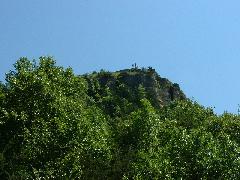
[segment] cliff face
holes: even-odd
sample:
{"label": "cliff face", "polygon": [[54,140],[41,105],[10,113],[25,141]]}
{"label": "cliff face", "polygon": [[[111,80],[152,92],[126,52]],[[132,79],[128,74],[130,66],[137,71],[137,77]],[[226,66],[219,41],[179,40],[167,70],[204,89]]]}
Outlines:
{"label": "cliff face", "polygon": [[134,73],[127,73],[126,75],[122,76],[121,81],[129,86],[131,86],[134,88],[136,88],[141,84],[145,89],[150,100],[151,98],[153,105],[158,106],[163,106],[169,104],[171,101],[184,99],[186,98],[185,94],[181,91],[179,85],[174,83],[174,84],[167,79],[166,78],[162,78],[156,73],[154,69],[150,69],[152,70],[133,70]]}
{"label": "cliff face", "polygon": [[[157,108],[167,105],[174,100],[181,100],[186,99],[185,94],[181,90],[178,84],[170,82],[168,79],[160,77],[154,69],[150,68],[146,69],[144,68],[140,69],[136,68],[131,68],[133,69],[128,69],[122,70],[115,72],[109,72],[101,71],[100,73],[96,73],[85,76],[91,88],[92,86],[90,79],[93,79],[99,83],[101,87],[109,88],[112,91],[117,91],[120,85],[129,91],[127,92],[133,96],[138,96],[140,87],[144,89],[146,98],[149,99],[153,106]],[[121,98],[125,98],[129,100],[129,96],[125,95],[124,96],[125,92],[120,92],[119,94]]]}

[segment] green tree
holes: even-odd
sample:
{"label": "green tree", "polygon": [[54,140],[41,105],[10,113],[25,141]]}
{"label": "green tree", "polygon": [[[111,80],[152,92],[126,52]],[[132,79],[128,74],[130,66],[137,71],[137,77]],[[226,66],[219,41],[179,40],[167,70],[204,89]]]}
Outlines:
{"label": "green tree", "polygon": [[86,92],[87,88],[86,83],[82,78],[75,76],[70,68],[65,70],[61,67],[56,66],[54,60],[50,57],[41,57],[38,64],[22,57],[15,65],[15,71],[10,72],[7,76],[7,88],[5,104],[1,111],[4,109],[4,114],[1,119],[1,151],[6,165],[2,168],[4,172],[3,177],[10,175],[14,177],[29,178],[58,178],[63,177],[72,179],[76,178],[97,177],[106,176],[105,169],[109,166],[108,162],[111,160],[110,134],[106,120],[99,109],[91,104]]}

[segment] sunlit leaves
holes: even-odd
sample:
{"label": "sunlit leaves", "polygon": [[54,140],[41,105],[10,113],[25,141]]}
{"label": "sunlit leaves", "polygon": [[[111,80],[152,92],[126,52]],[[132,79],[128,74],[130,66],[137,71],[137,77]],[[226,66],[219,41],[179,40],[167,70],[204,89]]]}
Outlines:
{"label": "sunlit leaves", "polygon": [[[149,94],[145,93],[145,88],[141,85],[132,87],[119,79],[126,78],[130,73],[112,73],[103,71],[89,75],[76,76],[71,68],[65,69],[56,65],[55,60],[51,57],[41,57],[36,61],[30,61],[26,58],[22,58],[14,64],[15,69],[7,74],[5,84],[0,84],[0,179],[111,179],[238,179],[240,175],[240,117],[236,115],[226,113],[220,116],[215,115],[212,109],[201,106],[197,103],[187,100],[173,102],[169,105],[161,108],[152,104],[157,99],[148,99]],[[155,74],[147,73],[149,77]],[[132,76],[137,72],[130,72]]]}
{"label": "sunlit leaves", "polygon": [[[99,110],[88,102],[88,98],[86,94],[86,83],[82,78],[75,76],[70,68],[65,70],[61,67],[56,66],[54,60],[49,57],[41,57],[38,64],[30,61],[25,58],[21,58],[15,65],[15,71],[10,72],[7,76],[7,88],[5,105],[6,113],[3,123],[6,124],[1,134],[5,140],[1,145],[5,147],[12,146],[11,152],[9,149],[4,154],[9,164],[4,168],[5,174],[9,173],[13,173],[23,178],[49,178],[72,177],[79,178],[86,175],[90,169],[96,166],[100,169],[104,167],[104,163],[103,159],[105,158],[110,160],[111,156],[109,155],[111,147],[109,143],[110,132],[107,126],[106,120]],[[89,166],[89,162],[94,162],[91,166]],[[17,154],[16,158],[13,154]],[[14,162],[11,166],[10,162]]]}

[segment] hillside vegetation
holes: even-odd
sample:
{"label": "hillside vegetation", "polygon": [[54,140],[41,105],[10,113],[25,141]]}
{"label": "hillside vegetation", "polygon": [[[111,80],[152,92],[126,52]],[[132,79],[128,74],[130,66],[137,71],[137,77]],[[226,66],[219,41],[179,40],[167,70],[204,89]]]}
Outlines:
{"label": "hillside vegetation", "polygon": [[6,82],[0,84],[0,179],[115,179],[222,179],[239,179],[240,175],[240,116],[226,113],[220,116],[216,115],[211,108],[206,108],[186,98],[179,86],[160,76],[151,67],[144,69],[135,68],[114,72],[101,71],[90,74],[75,75],[70,67],[65,69],[56,65],[55,61],[50,57],[40,57],[37,63],[26,58],[22,58],[15,63],[14,70],[9,72],[6,76]]}

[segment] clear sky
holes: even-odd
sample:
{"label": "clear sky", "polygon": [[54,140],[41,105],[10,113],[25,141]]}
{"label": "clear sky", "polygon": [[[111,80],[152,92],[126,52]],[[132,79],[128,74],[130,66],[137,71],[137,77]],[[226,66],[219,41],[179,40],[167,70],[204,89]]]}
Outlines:
{"label": "clear sky", "polygon": [[138,66],[151,66],[157,70],[160,75],[178,83],[188,97],[192,97],[202,105],[214,107],[217,113],[221,113],[225,110],[236,113],[240,102],[240,85],[239,80],[240,70],[240,0],[221,1],[217,0],[93,0],[43,0],[39,1],[27,0],[0,0],[0,80],[4,80],[4,74],[13,68],[12,64],[20,57],[25,56],[31,59],[44,55],[54,56],[58,65],[66,67],[71,66],[76,73],[80,74],[97,70],[104,69],[112,71],[130,67],[135,61]]}

